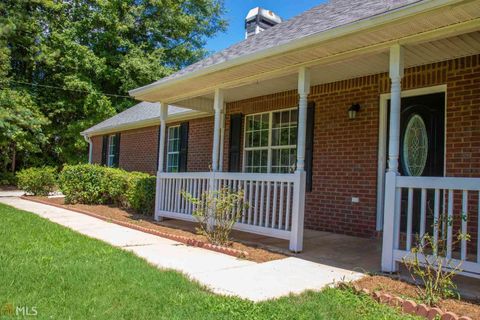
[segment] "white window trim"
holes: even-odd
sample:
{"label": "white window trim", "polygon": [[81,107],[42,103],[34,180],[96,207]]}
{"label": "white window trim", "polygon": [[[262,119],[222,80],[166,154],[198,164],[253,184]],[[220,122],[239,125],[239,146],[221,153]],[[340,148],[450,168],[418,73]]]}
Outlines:
{"label": "white window trim", "polygon": [[[167,158],[166,165],[166,172],[171,172],[173,171],[169,171],[170,166],[169,163],[169,155],[175,154],[179,155],[180,154],[180,150],[171,152],[169,147],[170,145],[171,140],[170,139],[170,129],[178,128],[179,131],[180,129],[180,125],[177,125],[173,126],[169,126],[167,129],[167,153],[166,160]],[[178,165],[177,163],[177,173],[178,171],[179,163]],[[179,149],[180,147],[180,140],[179,142]]]}
{"label": "white window trim", "polygon": [[[272,146],[273,119],[273,114],[279,112],[289,111],[294,110],[298,110],[298,107],[289,107],[291,108],[278,109],[270,111],[254,113],[249,114],[245,115],[244,120],[243,144],[242,167],[242,172],[246,173],[246,168],[247,156],[246,158],[247,151],[264,150],[268,150],[267,169],[267,173],[272,173],[272,150],[279,149],[286,149],[297,148],[297,144],[291,145],[276,146]],[[252,116],[262,115],[265,114],[269,114],[268,140],[268,146],[264,147],[246,147],[246,143],[247,127],[247,119]],[[297,120],[297,131],[298,129],[298,118]]]}
{"label": "white window trim", "polygon": [[109,167],[113,167],[115,158],[115,151],[116,150],[112,149],[112,143],[114,147],[116,147],[113,142],[115,141],[115,135],[109,135],[108,138],[108,145],[107,162],[107,166]]}

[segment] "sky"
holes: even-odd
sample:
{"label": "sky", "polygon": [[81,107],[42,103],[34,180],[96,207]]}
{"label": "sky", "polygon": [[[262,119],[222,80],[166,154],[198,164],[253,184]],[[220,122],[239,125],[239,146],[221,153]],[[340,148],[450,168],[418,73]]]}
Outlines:
{"label": "sky", "polygon": [[270,10],[274,12],[285,20],[295,16],[325,1],[319,0],[224,0],[226,11],[225,18],[229,24],[227,31],[219,34],[215,37],[207,40],[206,48],[210,51],[215,52],[225,48],[244,39],[244,24],[245,18],[249,10],[258,6]]}

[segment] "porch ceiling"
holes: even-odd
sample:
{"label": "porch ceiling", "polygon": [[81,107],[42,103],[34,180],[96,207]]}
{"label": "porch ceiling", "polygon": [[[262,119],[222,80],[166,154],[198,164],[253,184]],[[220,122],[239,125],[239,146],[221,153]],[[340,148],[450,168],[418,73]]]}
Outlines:
{"label": "porch ceiling", "polygon": [[[480,53],[480,30],[433,41],[414,44],[405,46],[405,67],[411,67]],[[368,75],[388,72],[389,60],[389,53],[387,49],[382,49],[377,52],[366,54],[327,64],[311,66],[311,84],[315,85],[333,82]],[[258,80],[253,80],[249,83],[232,88],[225,89],[225,102],[231,102],[279,92],[297,89],[297,72],[290,73],[270,79]],[[213,104],[213,92],[194,99],[180,100],[175,104],[203,111],[211,111]]]}

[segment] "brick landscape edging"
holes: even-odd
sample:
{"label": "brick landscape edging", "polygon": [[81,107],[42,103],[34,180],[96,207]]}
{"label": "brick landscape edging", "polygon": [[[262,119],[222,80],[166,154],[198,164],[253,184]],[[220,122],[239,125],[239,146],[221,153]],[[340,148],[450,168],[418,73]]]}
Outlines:
{"label": "brick landscape edging", "polygon": [[30,201],[52,206],[63,209],[69,210],[96,218],[104,221],[109,222],[143,232],[169,239],[175,241],[183,243],[190,246],[202,248],[221,253],[240,258],[244,258],[248,257],[248,252],[241,250],[220,246],[197,240],[184,236],[176,235],[140,226],[130,223],[98,215],[85,210],[74,208],[70,208],[38,199],[33,199],[27,196],[22,196],[19,198]]}
{"label": "brick landscape edging", "polygon": [[377,302],[393,307],[398,308],[404,313],[421,317],[431,320],[435,319],[446,320],[473,320],[469,317],[465,316],[459,316],[454,313],[450,312],[445,312],[440,309],[436,307],[430,307],[424,304],[418,304],[411,300],[401,298],[397,296],[377,291],[373,292],[365,288],[361,289],[355,286],[356,291],[370,296],[374,298]]}

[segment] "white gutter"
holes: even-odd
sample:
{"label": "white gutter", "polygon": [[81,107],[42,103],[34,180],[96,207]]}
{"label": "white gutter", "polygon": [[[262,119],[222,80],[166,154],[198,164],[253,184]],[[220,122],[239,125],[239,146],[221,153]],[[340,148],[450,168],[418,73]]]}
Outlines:
{"label": "white gutter", "polygon": [[82,134],[85,140],[89,145],[89,150],[88,163],[91,164],[92,164],[93,152],[93,146],[91,138],[87,135]]}
{"label": "white gutter", "polygon": [[172,86],[184,81],[221,70],[233,67],[276,55],[321,42],[340,37],[369,28],[376,27],[393,22],[393,21],[412,16],[446,6],[464,2],[464,0],[438,0],[421,1],[389,11],[351,23],[308,36],[300,38],[284,44],[240,56],[227,61],[212,65],[199,70],[190,72],[176,78],[166,81],[160,80],[151,84],[128,91],[131,96],[141,100],[140,96],[150,92],[156,89]]}

